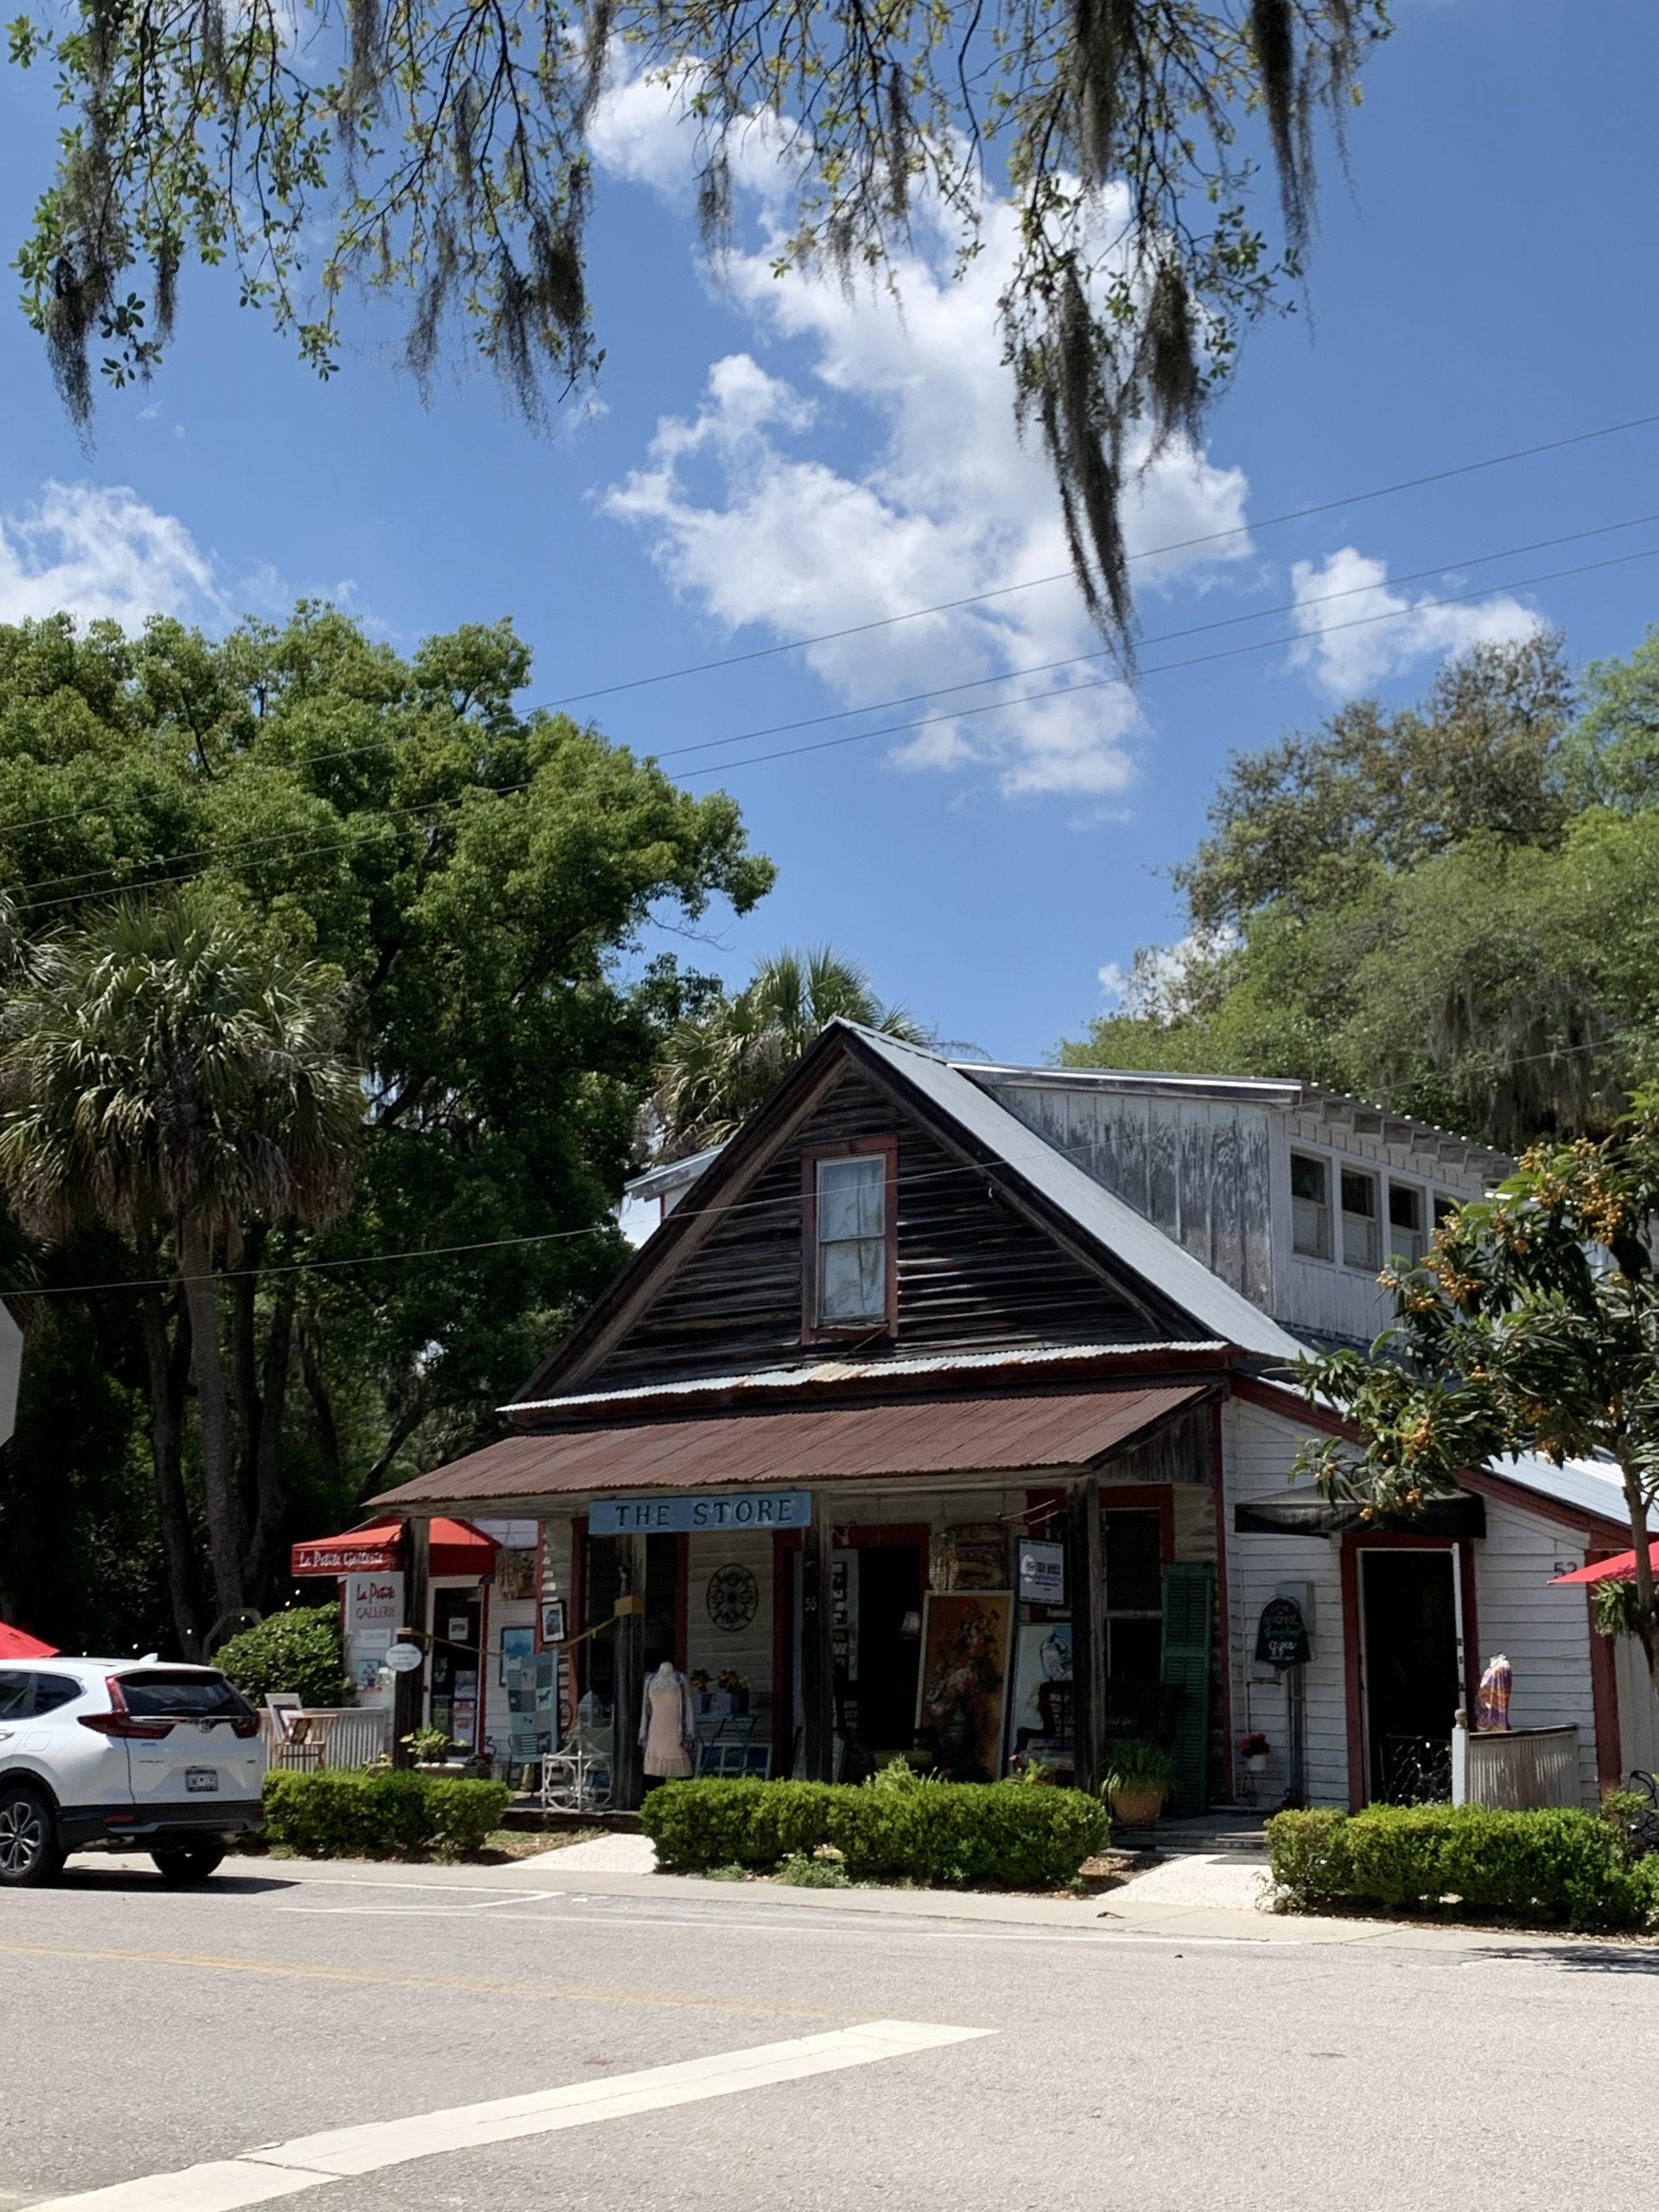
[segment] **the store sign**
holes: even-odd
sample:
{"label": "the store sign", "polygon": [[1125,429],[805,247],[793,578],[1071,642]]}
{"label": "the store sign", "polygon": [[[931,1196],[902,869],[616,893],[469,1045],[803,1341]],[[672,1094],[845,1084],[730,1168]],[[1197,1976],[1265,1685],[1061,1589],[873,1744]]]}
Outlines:
{"label": "the store sign", "polygon": [[805,1492],[766,1494],[740,1493],[666,1498],[627,1498],[594,1501],[589,1515],[589,1533],[597,1535],[804,1529],[810,1521],[810,1497]]}
{"label": "the store sign", "polygon": [[1065,1605],[1065,1548],[1061,1542],[1026,1539],[1018,1545],[1018,1596],[1021,1601],[1058,1606]]}
{"label": "the store sign", "polygon": [[1255,1656],[1256,1662],[1280,1669],[1307,1663],[1311,1657],[1311,1644],[1301,1609],[1294,1599],[1280,1595],[1268,1601],[1260,1615]]}

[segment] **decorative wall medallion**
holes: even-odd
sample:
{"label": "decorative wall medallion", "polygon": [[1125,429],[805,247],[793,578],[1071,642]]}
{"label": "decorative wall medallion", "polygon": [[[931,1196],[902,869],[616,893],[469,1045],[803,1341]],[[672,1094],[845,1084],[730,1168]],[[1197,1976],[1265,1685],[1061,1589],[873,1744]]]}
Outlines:
{"label": "decorative wall medallion", "polygon": [[759,1608],[759,1589],[755,1576],[747,1567],[736,1564],[722,1567],[711,1573],[707,1588],[707,1607],[711,1620],[720,1630],[735,1634],[753,1623]]}

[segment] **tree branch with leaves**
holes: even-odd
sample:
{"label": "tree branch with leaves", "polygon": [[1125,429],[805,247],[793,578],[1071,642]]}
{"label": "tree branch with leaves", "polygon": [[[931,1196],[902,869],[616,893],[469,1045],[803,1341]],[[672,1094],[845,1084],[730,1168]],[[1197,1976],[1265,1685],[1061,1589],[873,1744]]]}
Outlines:
{"label": "tree branch with leaves", "polygon": [[[735,147],[765,131],[794,200],[777,265],[887,279],[923,198],[939,212],[965,264],[980,250],[986,207],[1004,196],[1018,215],[1019,245],[1000,313],[1016,410],[1052,463],[1079,583],[1109,634],[1127,643],[1130,609],[1122,519],[1132,435],[1144,424],[1152,447],[1198,429],[1207,402],[1232,371],[1243,328],[1298,284],[1314,206],[1314,121],[1323,112],[1338,138],[1367,48],[1389,29],[1384,0],[589,0],[572,10],[501,0],[50,0],[9,26],[13,63],[53,66],[68,127],[20,257],[25,304],[73,419],[91,419],[96,371],[115,385],[153,375],[172,336],[180,275],[187,259],[235,270],[243,303],[269,313],[321,377],[338,369],[349,292],[403,300],[407,364],[424,383],[459,330],[531,419],[600,365],[588,294],[585,232],[592,191],[591,125],[606,85],[619,68],[655,75],[695,126],[699,215],[711,249],[730,237]],[[1276,245],[1260,188],[1265,171],[1277,187]]]}

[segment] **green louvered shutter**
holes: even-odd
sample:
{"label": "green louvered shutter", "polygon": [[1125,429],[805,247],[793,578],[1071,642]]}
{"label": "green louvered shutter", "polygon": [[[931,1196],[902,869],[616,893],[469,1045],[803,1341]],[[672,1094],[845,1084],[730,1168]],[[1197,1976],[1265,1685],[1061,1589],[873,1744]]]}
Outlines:
{"label": "green louvered shutter", "polygon": [[1213,1570],[1206,1564],[1176,1563],[1163,1568],[1160,1675],[1164,1684],[1178,1684],[1183,1689],[1174,1745],[1178,1789],[1172,1809],[1179,1816],[1202,1813],[1206,1804],[1209,1745]]}

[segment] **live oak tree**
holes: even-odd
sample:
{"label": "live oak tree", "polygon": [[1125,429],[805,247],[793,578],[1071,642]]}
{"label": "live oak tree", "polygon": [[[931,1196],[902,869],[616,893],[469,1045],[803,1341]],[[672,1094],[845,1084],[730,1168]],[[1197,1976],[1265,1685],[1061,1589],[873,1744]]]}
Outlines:
{"label": "live oak tree", "polygon": [[[60,619],[0,629],[0,882],[12,887],[17,927],[36,940],[129,893],[198,877],[257,921],[276,951],[336,968],[353,993],[353,1038],[365,1070],[363,1147],[349,1205],[329,1230],[255,1217],[244,1232],[242,1270],[219,1294],[238,1491],[252,1525],[262,1466],[280,1452],[284,1540],[347,1514],[359,1497],[495,1433],[495,1409],[620,1262],[625,1248],[608,1217],[630,1166],[660,1043],[695,988],[680,966],[641,944],[652,926],[691,938],[712,901],[747,911],[772,880],[724,793],[694,800],[653,766],[567,719],[523,708],[531,659],[508,624],[467,627],[400,656],[330,610],[303,607],[285,626],[250,626],[218,642],[164,620],[137,636]],[[114,1290],[36,1301],[54,1317],[84,1312],[95,1354],[142,1393],[148,1368],[135,1294]],[[27,1478],[36,1509],[53,1510],[47,1363],[32,1360],[0,1493]],[[152,1275],[130,1241],[107,1237],[38,1258],[44,1282],[56,1288]],[[175,1392],[189,1338],[179,1296],[161,1295]],[[125,1480],[113,1457],[99,1480]]]}
{"label": "live oak tree", "polygon": [[[90,416],[95,367],[114,384],[152,374],[170,337],[185,264],[229,264],[244,302],[269,312],[322,376],[339,365],[344,296],[355,289],[407,303],[407,362],[423,382],[458,330],[530,415],[598,367],[583,257],[592,185],[589,130],[607,77],[620,67],[657,73],[696,124],[699,211],[711,246],[730,232],[734,152],[757,131],[776,148],[795,204],[777,263],[882,278],[924,194],[953,230],[964,260],[978,251],[987,206],[1005,194],[1018,213],[1019,251],[1001,301],[1001,336],[1020,419],[1035,429],[1056,474],[1074,564],[1093,608],[1122,636],[1129,609],[1120,513],[1129,432],[1144,423],[1155,440],[1192,429],[1233,364],[1243,327],[1298,282],[1313,206],[1313,123],[1322,109],[1339,131],[1366,48],[1389,29],[1383,0],[827,0],[787,8],[772,0],[588,0],[570,10],[518,0],[48,0],[10,26],[13,60],[54,67],[68,124],[21,257],[26,305],[73,416]],[[1264,168],[1278,188],[1276,223],[1259,188]]]}
{"label": "live oak tree", "polygon": [[1354,1424],[1360,1443],[1331,1437],[1306,1448],[1299,1463],[1331,1495],[1358,1503],[1366,1513],[1410,1513],[1454,1487],[1458,1469],[1483,1466],[1513,1451],[1538,1451],[1554,1461],[1603,1454],[1618,1470],[1636,1558],[1635,1583],[1618,1624],[1639,1638],[1659,1691],[1659,1608],[1649,1559],[1649,1516],[1659,1509],[1659,1281],[1653,1257],[1659,1222],[1659,1122],[1649,1108],[1645,1118],[1604,1141],[1535,1147],[1491,1199],[1459,1209],[1439,1230],[1421,1265],[1384,1274],[1395,1298],[1395,1319],[1369,1355],[1345,1349],[1303,1360],[1302,1388]]}

